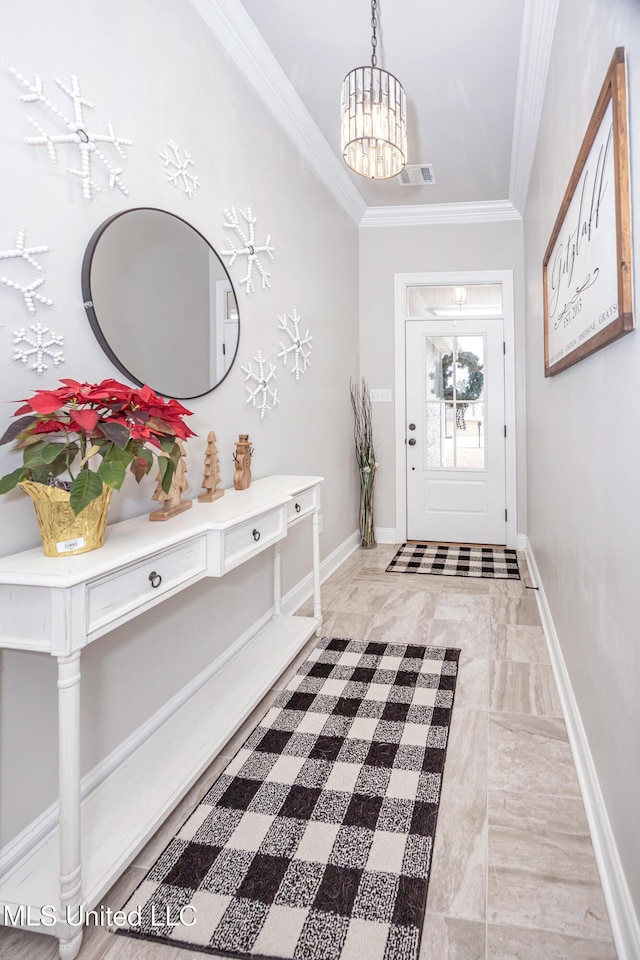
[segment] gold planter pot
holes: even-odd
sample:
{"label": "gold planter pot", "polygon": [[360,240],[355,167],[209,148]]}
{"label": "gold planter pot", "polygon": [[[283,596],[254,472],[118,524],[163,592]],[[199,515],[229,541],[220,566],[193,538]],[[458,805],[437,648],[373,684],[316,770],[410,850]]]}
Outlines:
{"label": "gold planter pot", "polygon": [[104,543],[106,524],[112,491],[112,487],[104,486],[102,494],[76,515],[70,505],[70,493],[61,489],[26,480],[18,484],[31,498],[34,504],[43,544],[44,554],[50,557],[66,557],[87,552],[100,547]]}

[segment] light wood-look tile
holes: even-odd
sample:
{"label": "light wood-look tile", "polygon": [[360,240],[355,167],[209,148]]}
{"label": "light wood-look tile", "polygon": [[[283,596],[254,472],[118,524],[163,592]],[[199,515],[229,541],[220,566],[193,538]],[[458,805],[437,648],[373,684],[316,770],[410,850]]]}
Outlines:
{"label": "light wood-look tile", "polygon": [[448,740],[444,781],[449,787],[455,784],[466,787],[486,791],[487,787],[488,737],[488,712],[483,710],[460,709],[454,711]]}
{"label": "light wood-look tile", "polygon": [[336,637],[362,640],[367,638],[372,624],[372,618],[363,613],[349,613],[338,610],[329,611],[323,619],[322,630],[323,635]]}
{"label": "light wood-look tile", "polygon": [[463,787],[456,783],[447,783],[446,767],[438,817],[427,902],[427,912],[479,921],[484,921],[486,916],[487,826],[486,790]]}
{"label": "light wood-look tile", "polygon": [[540,626],[540,619],[536,599],[528,596],[516,597],[491,596],[491,616],[496,623]]}
{"label": "light wood-look tile", "polygon": [[397,589],[401,589],[406,592],[414,592],[422,594],[437,594],[442,592],[447,582],[447,578],[436,575],[409,574],[380,570],[363,571],[355,573],[355,579],[377,584],[382,589],[387,593]]}
{"label": "light wood-look tile", "polygon": [[487,594],[480,594],[448,590],[442,592],[439,596],[433,619],[469,622],[476,624],[483,623],[489,623],[491,618],[491,597]]}
{"label": "light wood-look tile", "polygon": [[[404,617],[423,621],[429,621],[433,618],[439,594],[429,591],[406,589],[403,582],[385,592],[385,600],[381,613],[395,615],[399,613]],[[408,577],[402,578],[405,582]]]}
{"label": "light wood-look tile", "polygon": [[333,605],[336,609],[344,613],[369,614],[378,614],[386,604],[386,597],[372,584],[365,580],[353,580],[348,584],[342,587],[335,597]]}
{"label": "light wood-look tile", "polygon": [[497,660],[507,660],[531,663],[549,663],[549,655],[543,631],[541,626],[511,624],[498,624],[493,636],[490,652],[490,658]]}
{"label": "light wood-look tile", "polygon": [[487,936],[488,947],[487,960],[617,960],[617,953],[612,943],[588,939],[574,938],[537,929],[489,924]]}
{"label": "light wood-look tile", "polygon": [[0,960],[59,960],[58,941],[53,937],[33,932],[15,929],[0,925]]}
{"label": "light wood-look tile", "polygon": [[211,954],[205,954],[175,947],[120,935],[113,935],[110,948],[106,954],[104,960],[194,960],[198,957],[207,957],[211,960]]}
{"label": "light wood-look tile", "polygon": [[490,711],[519,713],[562,718],[562,710],[551,666],[547,664],[512,662],[505,661],[492,661],[490,683]]}
{"label": "light wood-look tile", "polygon": [[513,791],[519,793],[536,793],[557,796],[579,796],[580,792],[565,725],[562,719],[509,713],[489,713],[489,747],[488,780],[489,788]]}
{"label": "light wood-look tile", "polygon": [[434,619],[431,624],[428,636],[428,643],[435,646],[459,648],[471,659],[489,659],[489,652],[495,626],[489,622],[468,622],[452,619]]}
{"label": "light wood-look tile", "polygon": [[419,960],[485,960],[485,947],[486,931],[485,924],[460,918],[440,916],[429,913],[425,918],[420,949]]}
{"label": "light wood-look tile", "polygon": [[413,643],[426,645],[431,621],[422,619],[395,615],[386,610],[384,612],[374,617],[369,631],[367,635],[368,640],[390,643]]}
{"label": "light wood-look tile", "polygon": [[491,583],[496,582],[487,578],[462,576],[458,577],[437,574],[427,575],[431,578],[439,577],[443,585],[443,592],[454,595],[483,595],[488,596],[491,591]]}
{"label": "light wood-look tile", "polygon": [[455,707],[461,709],[486,710],[489,702],[490,660],[470,656],[466,648],[462,648],[459,663],[459,667],[455,695]]}
{"label": "light wood-look tile", "polygon": [[572,937],[611,941],[611,932],[583,806],[581,799],[506,794],[490,791],[488,803],[489,815],[489,847],[488,920],[493,923],[536,928]]}
{"label": "light wood-look tile", "polygon": [[527,585],[524,579],[517,580],[509,579],[491,579],[487,581],[489,584],[489,592],[492,596],[501,597],[528,597],[528,592]]}

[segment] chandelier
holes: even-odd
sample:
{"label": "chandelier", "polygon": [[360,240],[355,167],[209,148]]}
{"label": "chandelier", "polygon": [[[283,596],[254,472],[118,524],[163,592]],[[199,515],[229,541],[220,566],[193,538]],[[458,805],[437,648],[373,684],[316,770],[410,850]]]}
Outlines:
{"label": "chandelier", "polygon": [[401,84],[395,76],[377,66],[377,0],[371,0],[372,49],[371,66],[357,67],[348,73],[343,81],[341,101],[341,147],[344,160],[349,167],[358,174],[371,179],[386,179],[399,175],[406,164],[407,149],[405,93]]}

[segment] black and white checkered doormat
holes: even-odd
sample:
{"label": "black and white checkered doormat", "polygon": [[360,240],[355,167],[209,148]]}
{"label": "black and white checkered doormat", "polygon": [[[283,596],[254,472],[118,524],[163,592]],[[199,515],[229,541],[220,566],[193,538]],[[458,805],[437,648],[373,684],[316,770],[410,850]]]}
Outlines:
{"label": "black and white checkered doormat", "polygon": [[405,644],[322,638],[221,776],[165,850],[123,909],[139,912],[140,922],[121,933],[218,955],[256,960],[417,960],[460,650]]}
{"label": "black and white checkered doormat", "polygon": [[474,577],[479,578],[520,579],[516,550],[497,547],[477,547],[417,544],[405,543],[400,548],[386,569],[387,572],[392,572]]}

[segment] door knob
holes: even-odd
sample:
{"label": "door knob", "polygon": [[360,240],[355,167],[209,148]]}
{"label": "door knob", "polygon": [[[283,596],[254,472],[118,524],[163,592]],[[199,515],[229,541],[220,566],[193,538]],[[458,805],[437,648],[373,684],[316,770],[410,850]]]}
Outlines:
{"label": "door knob", "polygon": [[412,431],[416,429],[416,427],[415,423],[410,423],[409,426],[409,430],[413,430]]}
{"label": "door knob", "polygon": [[415,438],[410,438],[408,442],[410,446],[416,445],[417,442]]}

